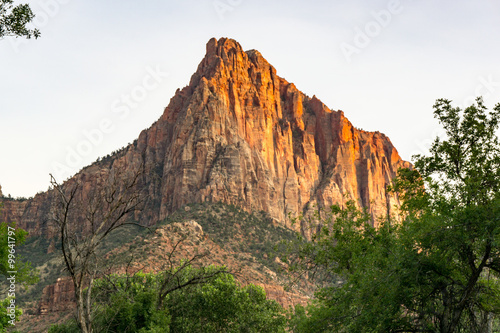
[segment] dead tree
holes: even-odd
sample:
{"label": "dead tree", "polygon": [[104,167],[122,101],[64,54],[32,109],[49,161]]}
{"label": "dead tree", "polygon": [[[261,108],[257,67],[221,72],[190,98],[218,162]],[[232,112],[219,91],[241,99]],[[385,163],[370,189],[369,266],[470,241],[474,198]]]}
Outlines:
{"label": "dead tree", "polygon": [[92,305],[92,290],[95,279],[100,276],[103,265],[103,254],[98,251],[111,232],[127,224],[139,224],[132,220],[133,214],[144,206],[145,196],[142,192],[138,183],[143,172],[142,166],[138,171],[122,174],[111,171],[103,177],[94,177],[85,174],[59,185],[51,174],[51,185],[58,197],[52,209],[52,218],[57,230],[65,266],[74,284],[77,321],[83,333],[92,333],[93,312]]}

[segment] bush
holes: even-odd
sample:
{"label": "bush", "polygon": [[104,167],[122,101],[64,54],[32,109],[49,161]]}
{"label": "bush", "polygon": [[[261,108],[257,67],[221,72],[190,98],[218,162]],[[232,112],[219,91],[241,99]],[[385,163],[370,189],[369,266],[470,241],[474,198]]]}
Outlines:
{"label": "bush", "polygon": [[[267,300],[264,290],[260,287],[252,285],[241,287],[230,273],[221,273],[201,284],[191,284],[168,293],[161,303],[158,297],[165,272],[157,274],[138,273],[134,276],[114,275],[97,281],[94,290],[96,297],[94,304],[95,313],[93,326],[95,332],[137,332],[141,333],[196,332],[267,332],[272,333],[285,332],[286,319],[283,308],[275,301]],[[75,333],[79,331],[75,320],[64,324],[51,326],[49,333]],[[207,269],[188,268],[183,270],[180,279],[192,277],[222,268],[212,266]]]}

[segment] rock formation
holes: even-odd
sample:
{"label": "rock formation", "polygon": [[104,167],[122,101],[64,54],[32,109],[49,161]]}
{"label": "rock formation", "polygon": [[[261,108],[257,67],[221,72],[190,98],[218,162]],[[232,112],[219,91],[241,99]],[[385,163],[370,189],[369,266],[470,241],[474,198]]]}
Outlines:
{"label": "rock formation", "polygon": [[39,303],[37,311],[39,315],[44,315],[50,312],[54,312],[67,311],[72,309],[76,307],[75,300],[74,291],[74,287],[73,282],[70,277],[66,277],[62,278],[58,278],[56,284],[45,287],[43,291],[42,298]]}
{"label": "rock formation", "polygon": [[[221,201],[238,205],[248,210],[265,210],[279,223],[287,224],[287,215],[303,212],[315,206],[325,207],[352,199],[361,207],[366,207],[374,217],[391,213],[399,204],[397,197],[387,192],[387,188],[399,168],[411,166],[408,162],[403,162],[388,138],[383,133],[363,131],[355,128],[341,111],[332,111],[314,96],[308,97],[297,89],[295,85],[278,76],[276,71],[257,50],[245,51],[234,39],[210,39],[206,47],[206,54],[188,85],[174,94],[159,120],[142,132],[136,142],[110,158],[87,167],[73,177],[83,182],[90,177],[103,177],[113,170],[125,170],[144,163],[147,170],[143,183],[150,198],[149,207],[136,217],[146,224],[153,224],[187,203],[209,201]],[[46,191],[23,203],[11,202],[3,208],[3,219],[16,220],[33,235],[49,235],[48,212],[53,195]]]}

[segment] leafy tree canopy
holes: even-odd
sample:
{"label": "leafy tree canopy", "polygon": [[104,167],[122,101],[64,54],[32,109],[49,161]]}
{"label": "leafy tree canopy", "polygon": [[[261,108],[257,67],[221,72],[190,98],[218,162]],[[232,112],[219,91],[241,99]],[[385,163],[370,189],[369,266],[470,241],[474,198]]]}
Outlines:
{"label": "leafy tree canopy", "polygon": [[462,110],[452,106],[449,100],[439,99],[434,106],[434,114],[446,130],[446,137],[435,139],[428,156],[415,156],[415,170],[401,169],[392,189],[398,192],[403,203],[400,222],[385,220],[377,230],[371,226],[367,215],[350,203],[345,208],[334,207],[314,223],[321,226],[313,238],[313,243],[301,245],[297,252],[298,265],[295,269],[322,270],[333,276],[330,285],[318,291],[316,301],[306,311],[299,307],[291,322],[296,332],[487,332],[497,325],[500,312],[500,151],[497,133],[500,116],[500,103],[489,112],[479,97],[474,104]]}
{"label": "leafy tree canopy", "polygon": [[26,26],[32,21],[35,16],[28,4],[22,4],[14,6],[14,0],[0,0],[0,39],[10,36],[19,37],[24,37],[29,39],[33,37],[36,38],[40,37],[40,31],[37,29],[30,29]]}
{"label": "leafy tree canopy", "polygon": [[251,284],[241,288],[232,275],[226,274],[217,277],[213,282],[193,287],[171,295],[167,305],[172,316],[171,332],[251,332],[274,333],[285,332],[286,317],[284,316],[283,309],[276,301],[266,299],[266,294],[262,288]]}
{"label": "leafy tree canopy", "polygon": [[[167,294],[161,303],[158,299],[161,294],[160,289],[164,281],[164,274],[144,273],[140,272],[132,276],[113,275],[97,280],[94,290],[96,294],[95,303],[93,307],[95,311],[93,327],[95,332],[139,332],[143,333],[198,332],[285,332],[286,319],[283,308],[277,303],[266,299],[266,295],[262,288],[252,285],[241,287],[230,273],[217,274],[202,283],[186,285]],[[194,276],[206,276],[209,271],[220,272],[221,267],[210,266],[202,268],[185,268],[178,277],[181,281],[176,285],[182,285],[182,281],[188,281]],[[79,332],[77,321],[51,326],[49,333],[66,333]]]}

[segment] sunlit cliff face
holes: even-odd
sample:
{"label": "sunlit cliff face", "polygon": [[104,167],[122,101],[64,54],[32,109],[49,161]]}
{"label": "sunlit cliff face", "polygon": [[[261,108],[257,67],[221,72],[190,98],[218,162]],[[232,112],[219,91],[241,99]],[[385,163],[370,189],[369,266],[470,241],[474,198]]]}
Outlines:
{"label": "sunlit cliff face", "polygon": [[399,167],[408,167],[409,163],[402,161],[386,135],[357,130],[344,116],[343,112],[330,110],[314,96],[310,98],[299,91],[295,85],[278,76],[275,69],[256,50],[244,51],[236,41],[224,38],[210,40],[207,45],[207,52],[188,86],[176,93],[160,120],[149,130],[142,133],[139,142],[139,147],[145,147],[152,153],[160,147],[167,147],[164,157],[161,216],[188,202],[209,200],[236,203],[248,209],[266,210],[279,222],[286,223],[289,212],[295,214],[315,205],[326,206],[352,199],[362,206],[367,207],[373,216],[386,215],[399,200],[385,190]]}
{"label": "sunlit cliff face", "polygon": [[[146,169],[143,183],[149,196],[149,207],[135,217],[145,224],[153,224],[187,203],[207,201],[221,201],[238,205],[248,210],[265,210],[279,223],[290,226],[289,216],[336,204],[342,204],[351,199],[369,210],[373,217],[395,213],[399,202],[396,196],[387,192],[387,188],[399,167],[409,167],[410,163],[402,161],[393,145],[384,134],[356,129],[341,111],[332,111],[314,96],[308,97],[297,89],[295,85],[278,76],[276,70],[255,50],[245,51],[234,39],[210,39],[207,45],[207,52],[188,85],[174,94],[160,119],[141,133],[137,141],[106,161],[94,164],[82,170],[74,179],[84,179],[106,177],[110,170],[126,170],[136,168],[143,163]],[[44,193],[18,207],[5,208],[3,214],[34,234],[48,234],[50,229],[45,225],[52,195]]]}

